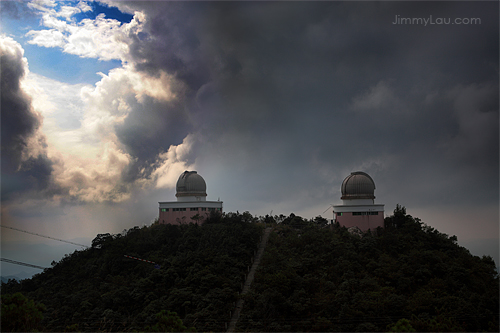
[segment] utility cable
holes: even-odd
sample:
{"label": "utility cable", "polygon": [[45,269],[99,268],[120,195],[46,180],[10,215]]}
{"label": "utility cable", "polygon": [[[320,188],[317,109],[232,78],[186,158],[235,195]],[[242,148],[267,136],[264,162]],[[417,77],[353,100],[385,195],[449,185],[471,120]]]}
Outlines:
{"label": "utility cable", "polygon": [[3,261],[14,264],[30,267],[41,269],[46,269],[46,267],[43,267],[31,264],[25,263],[4,258],[0,258],[1,261]]}
{"label": "utility cable", "polygon": [[42,237],[50,239],[67,243],[75,245],[84,247],[89,248],[89,246],[72,242],[70,241],[60,239],[48,236],[42,235],[24,230],[18,229],[16,228],[3,225],[0,225],[1,227],[10,229],[26,233]]}

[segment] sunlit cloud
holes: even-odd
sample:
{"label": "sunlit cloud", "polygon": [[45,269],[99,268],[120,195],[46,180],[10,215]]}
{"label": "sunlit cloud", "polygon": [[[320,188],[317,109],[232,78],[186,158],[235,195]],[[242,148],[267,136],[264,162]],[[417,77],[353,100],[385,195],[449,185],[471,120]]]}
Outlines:
{"label": "sunlit cloud", "polygon": [[[23,82],[23,86],[32,99],[32,106],[44,117],[43,132],[48,141],[47,155],[54,162],[52,177],[55,186],[60,189],[60,195],[56,195],[56,199],[73,200],[87,202],[120,202],[128,199],[135,182],[140,187],[149,186],[161,188],[174,186],[176,177],[186,168],[191,167],[186,158],[192,143],[189,136],[179,145],[170,147],[167,152],[159,154],[151,169],[152,174],[143,173],[142,177],[132,182],[123,179],[123,174],[135,160],[129,153],[116,134],[116,126],[123,123],[129,114],[148,97],[163,103],[176,99],[176,94],[169,88],[180,86],[173,78],[162,71],[156,78],[133,70],[132,66],[126,66],[114,69],[107,74],[100,73],[102,79],[94,85],[71,85],[32,74]],[[32,154],[36,152],[34,148],[29,148],[28,152]]]}
{"label": "sunlit cloud", "polygon": [[[62,6],[59,11],[53,10],[54,5],[51,1],[50,3],[35,3],[31,7],[39,11],[42,15],[42,25],[50,29],[38,30],[31,30],[25,35],[30,38],[28,43],[44,47],[59,47],[65,52],[87,58],[96,58],[100,60],[119,60],[126,61],[129,59],[128,52],[128,47],[132,40],[133,36],[141,32],[144,24],[146,20],[146,16],[140,12],[136,12],[131,22],[123,24],[117,20],[105,18],[105,14],[99,14],[94,20],[88,19],[84,19],[77,23],[71,19],[73,15],[83,11],[88,11],[92,9],[87,5],[80,3],[78,7]],[[59,19],[62,16],[64,20]]]}
{"label": "sunlit cloud", "polygon": [[89,5],[86,1],[80,1],[77,6],[82,12],[85,12],[92,11],[92,7],[90,6]]}
{"label": "sunlit cloud", "polygon": [[156,188],[174,188],[179,176],[183,171],[196,169],[194,164],[188,164],[187,156],[189,153],[192,147],[194,139],[192,135],[188,135],[183,141],[182,144],[175,146],[170,146],[169,151],[159,154],[156,162],[157,166],[155,170],[152,172],[151,177]]}
{"label": "sunlit cloud", "polygon": [[54,11],[52,8],[56,7],[57,5],[55,0],[36,0],[28,2],[27,6],[30,8],[44,12]]}

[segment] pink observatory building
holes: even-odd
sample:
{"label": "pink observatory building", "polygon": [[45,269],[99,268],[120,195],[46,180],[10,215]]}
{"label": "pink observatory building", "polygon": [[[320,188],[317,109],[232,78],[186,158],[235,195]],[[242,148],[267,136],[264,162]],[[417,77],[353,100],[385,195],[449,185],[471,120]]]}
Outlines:
{"label": "pink observatory building", "polygon": [[207,194],[205,180],[195,171],[185,171],[180,176],[176,185],[176,192],[177,201],[169,202],[159,202],[159,222],[163,224],[186,224],[191,223],[202,224],[210,214],[212,212],[218,212],[222,213],[222,201],[206,201]]}
{"label": "pink observatory building", "polygon": [[349,227],[357,227],[362,231],[373,230],[379,227],[384,227],[384,204],[374,204],[375,195],[374,197],[375,184],[373,180],[367,173],[359,172],[353,172],[345,178],[341,186],[341,194],[342,205],[333,206],[334,222],[338,222],[342,226]]}

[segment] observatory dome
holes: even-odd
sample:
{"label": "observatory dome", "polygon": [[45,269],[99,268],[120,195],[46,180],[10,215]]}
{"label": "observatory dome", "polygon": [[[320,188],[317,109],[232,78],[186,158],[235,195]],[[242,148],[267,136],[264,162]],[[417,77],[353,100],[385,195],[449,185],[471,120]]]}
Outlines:
{"label": "observatory dome", "polygon": [[375,184],[372,178],[367,174],[363,172],[357,171],[359,172],[352,172],[349,176],[345,178],[341,186],[342,200],[361,199],[374,199]]}
{"label": "observatory dome", "polygon": [[176,187],[176,197],[193,196],[207,196],[206,191],[206,184],[203,178],[199,175],[198,175],[196,171],[184,171],[180,176],[177,182]]}

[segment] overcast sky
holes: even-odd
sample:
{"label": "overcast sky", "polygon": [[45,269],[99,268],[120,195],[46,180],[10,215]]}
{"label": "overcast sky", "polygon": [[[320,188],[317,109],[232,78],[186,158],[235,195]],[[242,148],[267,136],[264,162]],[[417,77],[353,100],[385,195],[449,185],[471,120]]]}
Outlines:
{"label": "overcast sky", "polygon": [[[2,225],[89,245],[97,233],[117,233],[134,226],[148,224],[158,215],[158,201],[175,201],[175,183],[183,170],[196,170],[207,182],[208,200],[223,200],[225,211],[249,211],[254,215],[295,213],[309,219],[319,215],[332,219],[331,204],[339,204],[341,181],[353,171],[366,171],[376,182],[376,203],[385,204],[385,215],[391,214],[397,203],[407,207],[407,212],[442,232],[455,236],[476,255],[492,255],[498,265],[499,211],[499,2],[129,2],[100,1],[58,2],[48,1],[1,2],[1,73]],[[47,267],[78,247],[2,228],[2,257]],[[2,262],[2,275],[37,271]]]}

